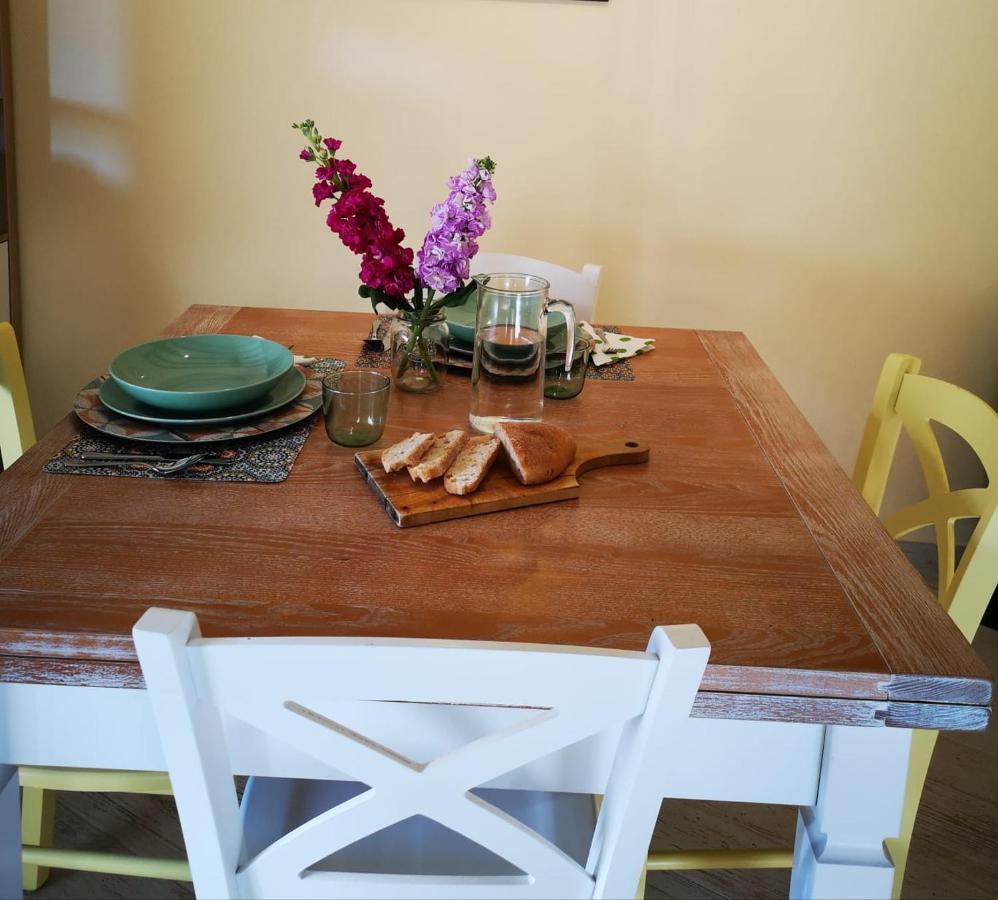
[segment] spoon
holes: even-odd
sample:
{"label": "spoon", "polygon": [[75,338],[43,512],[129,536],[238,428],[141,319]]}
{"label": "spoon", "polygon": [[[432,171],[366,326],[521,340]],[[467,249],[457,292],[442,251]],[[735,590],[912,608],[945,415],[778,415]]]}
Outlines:
{"label": "spoon", "polygon": [[373,351],[384,351],[384,342],[378,335],[380,324],[380,319],[376,318],[372,320],[371,328],[368,336],[363,339],[363,343],[366,349]]}

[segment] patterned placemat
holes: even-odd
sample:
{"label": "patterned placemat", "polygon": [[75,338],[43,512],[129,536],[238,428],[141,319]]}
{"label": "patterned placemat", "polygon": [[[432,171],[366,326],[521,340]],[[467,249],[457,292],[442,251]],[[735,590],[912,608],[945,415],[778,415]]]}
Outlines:
{"label": "patterned placemat", "polygon": [[390,353],[388,347],[388,332],[391,322],[394,317],[390,314],[379,314],[380,322],[378,336],[383,340],[385,349],[381,351],[370,351],[363,344],[361,350],[355,361],[355,367],[362,368],[385,369],[390,367]]}
{"label": "patterned placemat", "polygon": [[[636,379],[630,359],[622,359],[597,367],[590,361],[586,374],[587,379],[600,380],[623,381],[629,382]],[[620,326],[613,325],[594,326],[600,328],[605,332],[620,334]]]}
{"label": "patterned placemat", "polygon": [[[204,442],[188,445],[117,440],[90,428],[59,451],[44,467],[45,472],[52,474],[115,476],[138,478],[254,483],[277,483],[286,480],[309,434],[315,419],[314,415],[307,420],[258,438],[249,438],[238,441],[214,443]],[[234,462],[224,465],[195,465],[174,475],[161,475],[139,466],[98,466],[77,468],[66,465],[66,460],[79,460],[84,452],[131,454],[139,456],[156,455],[172,458],[203,452]],[[345,360],[324,357],[311,365],[310,380],[320,380],[326,375],[345,367]]]}
{"label": "patterned placemat", "polygon": [[[388,349],[387,337],[392,315],[380,315],[378,335],[385,343],[385,351],[370,351],[364,346],[355,361],[355,365],[360,368],[377,368],[384,369],[390,367],[390,353]],[[599,367],[590,362],[585,377],[595,380],[632,381],[636,379],[633,368],[629,359],[622,360]],[[620,333],[620,326],[610,325],[598,326],[611,333]]]}
{"label": "patterned placemat", "polygon": [[[277,483],[286,480],[312,427],[310,421],[263,438],[246,440],[228,445],[200,444],[184,453],[174,444],[145,443],[138,449],[134,443],[117,441],[89,430],[66,446],[44,466],[44,472],[55,474],[114,476],[180,480],[262,483]],[[161,475],[139,466],[98,466],[79,468],[66,466],[66,460],[79,460],[83,452],[92,452],[143,455],[161,455],[173,458],[179,458],[192,452],[203,452],[234,461],[231,465],[194,465],[174,475]]]}

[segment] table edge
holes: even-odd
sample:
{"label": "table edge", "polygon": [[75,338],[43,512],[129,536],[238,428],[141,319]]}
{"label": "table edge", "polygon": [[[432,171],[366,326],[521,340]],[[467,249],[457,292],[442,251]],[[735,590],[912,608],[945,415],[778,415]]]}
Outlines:
{"label": "table edge", "polygon": [[[700,341],[815,542],[828,567],[886,665],[889,674],[882,687],[889,701],[984,705],[992,700],[993,678],[858,492],[743,332],[697,330]],[[865,550],[872,548],[877,562],[889,570],[886,579]],[[771,414],[765,416],[755,401],[764,396]],[[844,514],[834,518],[826,513],[840,505]],[[908,636],[917,636],[917,646]]]}

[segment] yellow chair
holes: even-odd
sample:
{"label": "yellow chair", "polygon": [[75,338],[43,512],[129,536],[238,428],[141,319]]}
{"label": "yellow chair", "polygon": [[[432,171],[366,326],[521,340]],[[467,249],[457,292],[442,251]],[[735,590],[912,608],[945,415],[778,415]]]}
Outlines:
{"label": "yellow chair", "polygon": [[[927,498],[891,515],[883,524],[895,539],[927,526],[934,526],[939,560],[939,600],[968,641],[972,641],[998,581],[998,425],[998,414],[985,402],[959,387],[918,374],[922,363],[915,357],[892,353],[883,366],[860,445],[853,481],[875,513],[879,513],[900,434],[903,428],[913,444],[928,490]],[[768,848],[747,850],[737,849],[690,850],[649,853],[647,871],[758,868],[789,868],[792,864],[792,849]],[[916,813],[938,732],[915,730],[913,736],[900,836],[885,843],[896,868],[891,896],[900,895]],[[987,474],[988,486],[951,491],[940,449],[930,424],[934,420],[960,435],[978,456]],[[958,566],[956,562],[955,520],[978,519]]]}
{"label": "yellow chair", "polygon": [[125,793],[173,795],[167,773],[22,766],[19,770],[19,779],[23,789],[22,802],[22,882],[25,890],[36,890],[44,884],[51,868],[55,868],[184,881],[192,880],[187,860],[146,857],[104,852],[76,850],[52,847],[55,797],[57,791],[97,793]]}
{"label": "yellow chair", "polygon": [[[36,890],[47,880],[50,867],[190,881],[189,866],[185,860],[160,859],[56,848],[52,847],[56,791],[112,792],[158,794],[172,794],[166,773],[96,770],[23,766],[19,770],[19,780],[22,787],[22,879],[25,890]],[[22,365],[14,332],[8,323],[0,321],[0,456],[6,469],[36,442]]]}
{"label": "yellow chair", "polygon": [[[885,361],[861,442],[853,480],[873,510],[879,514],[898,439],[903,428],[913,444],[928,490],[928,497],[891,515],[883,524],[895,539],[927,526],[934,526],[938,555],[938,598],[966,639],[972,642],[998,581],[998,441],[998,415],[987,403],[959,387],[918,374],[922,363],[917,358],[893,353]],[[938,732],[917,730],[913,736],[900,836],[886,843],[895,865],[894,896],[900,895],[915,818]],[[940,448],[931,427],[934,420],[960,435],[979,457],[989,480],[986,487],[951,490]],[[956,563],[955,523],[959,519],[978,519],[957,567]]]}
{"label": "yellow chair", "polygon": [[35,435],[23,370],[14,331],[9,323],[0,321],[0,455],[4,468],[8,467],[35,443]]}

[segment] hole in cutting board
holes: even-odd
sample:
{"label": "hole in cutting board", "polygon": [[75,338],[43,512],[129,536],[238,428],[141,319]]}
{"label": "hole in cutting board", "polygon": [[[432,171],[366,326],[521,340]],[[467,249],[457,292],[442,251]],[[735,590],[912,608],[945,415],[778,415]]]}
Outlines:
{"label": "hole in cutting board", "polygon": [[636,442],[632,441],[629,441],[625,443],[625,447],[631,448],[635,448],[639,446],[640,445]]}

